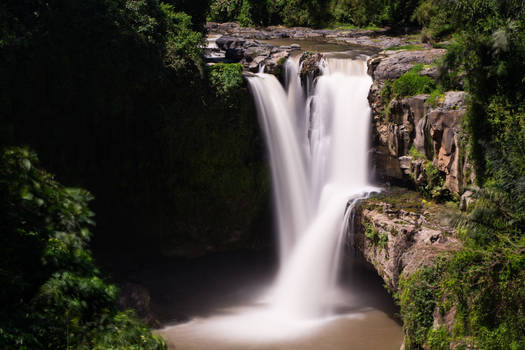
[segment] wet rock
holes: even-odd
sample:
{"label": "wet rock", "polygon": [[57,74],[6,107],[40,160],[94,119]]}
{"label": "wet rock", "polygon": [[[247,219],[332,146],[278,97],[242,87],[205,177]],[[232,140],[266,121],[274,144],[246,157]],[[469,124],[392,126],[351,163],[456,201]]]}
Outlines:
{"label": "wet rock", "polygon": [[324,57],[322,53],[314,53],[306,52],[300,57],[301,69],[300,74],[302,80],[309,79],[314,79],[321,74],[321,70],[320,66],[322,61]]}
{"label": "wet rock", "polygon": [[265,65],[265,72],[270,74],[279,75],[281,72],[282,67],[284,63],[289,56],[290,55],[288,51],[278,51],[270,56],[269,58],[265,59],[264,63]]}
{"label": "wet rock", "polygon": [[151,310],[151,298],[148,289],[139,284],[128,282],[126,282],[119,285],[120,292],[118,302],[119,300],[119,306],[123,309],[134,309],[139,317],[148,324],[153,327],[158,327],[159,323]]}
{"label": "wet rock", "polygon": [[226,59],[231,61],[238,62],[244,57],[245,50],[242,48],[231,48],[226,50],[225,57]]}
{"label": "wet rock", "polygon": [[265,40],[285,38],[302,39],[323,39],[334,42],[345,42],[349,44],[368,46],[380,49],[384,49],[407,44],[407,39],[403,37],[393,37],[384,35],[385,30],[321,30],[302,27],[296,27],[290,28],[279,26],[272,26],[264,28],[245,28],[233,23],[226,23],[220,24],[211,22],[206,25],[209,32],[210,32],[247,39],[254,39]]}
{"label": "wet rock", "polygon": [[229,49],[237,48],[241,48],[246,44],[246,40],[243,38],[234,37],[230,36],[222,36],[216,39],[216,44],[218,48],[225,51]]}

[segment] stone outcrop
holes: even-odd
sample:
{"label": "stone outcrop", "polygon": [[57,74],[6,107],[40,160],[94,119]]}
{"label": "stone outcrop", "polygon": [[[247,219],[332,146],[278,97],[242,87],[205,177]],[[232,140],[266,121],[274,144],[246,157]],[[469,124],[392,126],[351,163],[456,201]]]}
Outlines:
{"label": "stone outcrop", "polygon": [[420,74],[436,79],[437,69],[432,63],[444,54],[444,50],[426,50],[424,51],[406,51],[391,53],[383,53],[369,61],[369,74],[375,79],[369,94],[369,100],[373,113],[374,151],[376,174],[383,181],[424,186],[428,181],[427,171],[429,162],[436,168],[443,179],[443,187],[454,194],[460,195],[473,183],[474,177],[473,168],[469,162],[466,147],[466,139],[462,132],[462,121],[466,111],[465,93],[460,91],[449,91],[432,103],[428,103],[429,95],[420,95],[384,101],[380,95],[386,81],[393,81],[410,70],[416,64],[421,63],[426,65]]}
{"label": "stone outcrop", "polygon": [[139,284],[129,282],[125,282],[119,285],[120,292],[118,301],[119,305],[122,309],[134,309],[141,320],[153,327],[158,327],[159,323],[151,309],[151,297],[149,291],[143,286]]}
{"label": "stone outcrop", "polygon": [[[399,284],[401,279],[409,277],[421,268],[435,264],[436,258],[441,257],[460,249],[462,245],[456,237],[456,233],[450,222],[450,218],[455,210],[442,205],[426,202],[416,193],[400,189],[387,192],[363,201],[356,209],[353,224],[353,246],[357,253],[363,256],[365,260],[373,266],[385,283],[385,285],[392,294],[399,292]],[[451,333],[454,326],[456,308],[452,307],[445,315],[436,307],[433,314],[433,328],[446,327]],[[405,349],[403,344],[400,349]]]}
{"label": "stone outcrop", "polygon": [[[407,72],[416,64],[422,63],[428,65],[432,64],[438,58],[445,54],[446,50],[442,49],[428,49],[430,50],[412,51],[384,51],[369,61],[369,73],[375,81],[381,82],[387,80],[393,80],[398,78]],[[437,69],[434,67],[430,68],[426,68],[421,74],[426,75],[436,78],[437,74]]]}
{"label": "stone outcrop", "polygon": [[241,62],[248,71],[257,72],[263,67],[266,73],[275,74],[279,74],[280,68],[284,62],[290,55],[291,52],[300,49],[299,45],[276,47],[272,45],[263,43],[257,40],[230,36],[220,36],[215,42],[218,50],[223,53],[227,62]]}
{"label": "stone outcrop", "polygon": [[[399,193],[387,194],[382,198],[372,198],[364,201],[357,210],[354,222],[354,247],[369,263],[373,265],[384,281],[389,290],[393,293],[397,292],[399,280],[403,276],[409,276],[423,266],[427,266],[433,263],[434,259],[442,253],[458,249],[461,245],[455,237],[455,231],[442,213],[451,210],[435,204],[428,204],[428,208],[421,204],[422,199],[416,194],[412,194],[409,199],[405,198],[398,204],[389,203],[387,196],[399,196]],[[411,201],[419,201],[419,205],[403,205]]]}
{"label": "stone outcrop", "polygon": [[295,27],[289,28],[281,26],[272,26],[263,28],[243,27],[236,23],[218,23],[210,22],[206,25],[208,32],[247,39],[262,40],[285,39],[310,40],[323,40],[329,42],[354,45],[366,46],[384,50],[388,48],[415,43],[419,45],[427,46],[426,44],[422,44],[418,41],[407,37],[390,36],[385,29],[371,30],[354,29],[342,30],[316,29],[301,27]]}

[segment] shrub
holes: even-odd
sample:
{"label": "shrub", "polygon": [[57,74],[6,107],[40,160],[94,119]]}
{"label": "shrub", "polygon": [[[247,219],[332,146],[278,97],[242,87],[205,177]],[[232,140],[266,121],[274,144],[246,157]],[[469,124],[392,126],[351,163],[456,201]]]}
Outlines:
{"label": "shrub", "polygon": [[434,89],[435,85],[434,81],[430,78],[426,76],[422,76],[418,73],[422,70],[423,66],[422,64],[414,66],[409,72],[404,74],[393,82],[392,87],[392,93],[394,97],[398,97],[400,98],[408,96],[413,96],[418,94],[429,93]]}
{"label": "shrub", "polygon": [[243,67],[240,63],[232,64],[219,63],[212,66],[209,71],[209,78],[211,86],[215,91],[216,96],[222,98],[226,99],[243,86],[243,75],[242,77]]}
{"label": "shrub", "polygon": [[117,308],[117,289],[102,280],[86,247],[91,235],[89,229],[93,224],[93,214],[86,205],[93,198],[86,190],[66,188],[54,180],[53,176],[38,167],[38,160],[35,154],[27,149],[11,148],[3,151],[0,156],[0,227],[2,234],[0,238],[0,286],[0,348],[5,349],[31,350],[39,349],[165,349],[165,343],[161,338],[152,335],[148,327],[141,323],[131,311],[119,312]]}
{"label": "shrub", "polygon": [[183,12],[175,12],[174,7],[168,4],[161,3],[161,8],[166,18],[167,24],[166,53],[165,58],[166,64],[176,70],[185,71],[191,71],[198,70],[202,75],[203,71],[203,54],[202,47],[204,43],[204,38],[201,32],[193,31],[191,17]]}

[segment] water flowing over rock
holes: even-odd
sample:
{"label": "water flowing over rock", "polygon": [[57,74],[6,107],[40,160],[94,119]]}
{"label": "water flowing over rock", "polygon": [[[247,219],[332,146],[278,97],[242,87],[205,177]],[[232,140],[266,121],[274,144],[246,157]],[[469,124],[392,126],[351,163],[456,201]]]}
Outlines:
{"label": "water flowing over rock", "polygon": [[370,111],[366,98],[372,80],[366,73],[366,63],[362,60],[353,60],[312,55],[302,59],[302,65],[310,64],[322,73],[306,90],[306,98],[296,98],[304,92],[297,82],[299,69],[293,61],[288,61],[295,74],[287,78],[289,99],[274,76],[263,74],[248,78],[257,106],[261,125],[265,133],[270,156],[281,249],[281,269],[271,301],[274,308],[292,317],[316,317],[328,311],[325,302],[333,291],[342,241],[344,209],[348,200],[360,196],[371,188],[368,182],[368,130]]}

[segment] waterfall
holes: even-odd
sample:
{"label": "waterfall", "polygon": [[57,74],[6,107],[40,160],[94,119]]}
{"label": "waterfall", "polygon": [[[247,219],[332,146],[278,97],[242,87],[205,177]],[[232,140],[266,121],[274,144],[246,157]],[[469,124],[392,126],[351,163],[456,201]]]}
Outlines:
{"label": "waterfall", "polygon": [[248,79],[257,109],[259,121],[265,136],[271,167],[279,243],[280,270],[269,300],[272,309],[281,314],[294,319],[306,319],[315,318],[330,312],[330,300],[334,291],[345,226],[345,207],[347,218],[357,200],[373,189],[368,181],[368,151],[370,116],[370,109],[367,98],[372,79],[366,74],[366,61],[328,57],[321,62],[322,74],[304,90],[297,75],[300,70],[297,60],[289,59],[285,65],[286,87],[282,86],[273,75],[261,73]]}
{"label": "waterfall", "polygon": [[254,98],[261,127],[265,136],[271,167],[279,243],[280,268],[272,289],[254,294],[249,304],[222,308],[207,317],[196,317],[189,322],[164,329],[162,333],[180,349],[189,350],[216,349],[220,350],[319,349],[391,349],[401,343],[402,329],[385,314],[365,301],[373,290],[369,285],[352,285],[351,289],[337,283],[343,244],[354,239],[345,235],[352,226],[355,205],[370,192],[377,190],[368,183],[368,148],[370,113],[367,97],[372,80],[366,73],[366,61],[345,59],[325,55],[320,77],[309,76],[301,87],[299,59],[289,59],[285,65],[285,86],[281,85],[275,76],[261,73],[248,77],[249,86]]}

